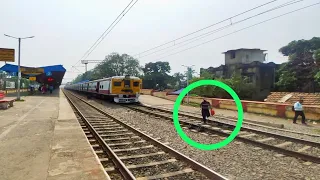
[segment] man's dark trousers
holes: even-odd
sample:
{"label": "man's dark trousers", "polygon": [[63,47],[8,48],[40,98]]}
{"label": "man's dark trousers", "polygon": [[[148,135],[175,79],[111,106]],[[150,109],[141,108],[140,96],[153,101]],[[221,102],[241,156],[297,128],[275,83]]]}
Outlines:
{"label": "man's dark trousers", "polygon": [[295,114],[293,122],[296,123],[296,121],[299,115],[300,116],[302,117],[302,123],[305,123],[305,115],[303,111],[295,111]]}

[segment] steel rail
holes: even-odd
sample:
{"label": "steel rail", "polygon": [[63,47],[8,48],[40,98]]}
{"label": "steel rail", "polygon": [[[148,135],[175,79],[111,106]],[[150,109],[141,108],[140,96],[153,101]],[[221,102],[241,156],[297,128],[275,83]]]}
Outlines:
{"label": "steel rail", "polygon": [[202,173],[212,180],[226,180],[228,179],[224,177],[218,173],[199,163],[186,156],[170,147],[151,137],[146,134],[127,124],[118,119],[114,116],[87,102],[81,98],[73,94],[72,95],[88,105],[95,109],[101,113],[114,120],[118,123],[133,131],[141,136],[141,138],[142,138],[159,147],[165,151],[172,155],[178,159],[186,163],[192,167],[193,169],[198,171]]}
{"label": "steel rail", "polygon": [[[247,131],[261,134],[270,136],[287,140],[297,142],[308,145],[318,147],[320,147],[320,143],[313,141],[306,140],[293,137],[270,132],[262,130],[255,129],[248,127],[241,127],[241,129]],[[207,121],[211,123],[216,123],[216,124],[229,126],[233,128],[235,128],[235,125],[229,123],[212,120],[208,119]],[[138,106],[146,108],[155,110],[172,114],[172,111],[167,110],[163,109],[153,108],[155,107],[150,107],[142,105],[136,105]],[[181,115],[186,117],[195,119],[200,120],[202,120],[202,118],[196,116],[183,113],[178,113]],[[131,107],[129,106],[124,106],[127,107]],[[228,119],[226,118],[225,118],[223,119]]]}
{"label": "steel rail", "polygon": [[[287,155],[293,157],[305,160],[319,164],[320,164],[320,157],[308,155],[308,154],[301,153],[294,151],[289,150],[279,147],[267,144],[246,138],[245,137],[237,136],[236,139],[238,139],[244,142],[252,144],[266,149],[270,149]],[[316,147],[319,147],[319,143],[308,141],[303,140],[290,137],[286,137],[281,135],[276,134],[276,135],[263,131],[261,133],[261,131],[249,128],[241,128],[247,130],[266,135],[270,135],[270,136],[274,135],[276,137],[282,138],[288,140],[288,139],[293,140],[297,140],[297,142],[307,142],[305,143],[309,145],[311,144]],[[141,109],[133,107],[129,105],[130,106],[124,106],[124,107],[144,113],[151,114],[155,116],[161,117],[172,121],[172,117],[165,116],[154,112],[145,111]],[[211,133],[217,134],[227,137],[231,134],[217,130],[204,127],[202,128]],[[179,122],[185,125],[191,126],[194,127],[198,127],[198,126],[192,123],[186,121],[180,120],[179,121]],[[217,123],[226,125],[235,126],[230,124],[217,122]],[[194,118],[198,119],[198,117],[191,116],[189,115],[185,115],[188,117]]]}
{"label": "steel rail", "polygon": [[108,154],[112,161],[115,165],[116,169],[119,170],[120,174],[122,175],[124,179],[129,180],[134,180],[136,179],[131,172],[120,159],[112,150],[106,143],[103,139],[97,132],[91,124],[85,117],[78,108],[75,104],[73,100],[63,91],[63,92],[72,106],[73,106],[77,113],[82,119],[83,121],[86,125],[91,133],[101,146],[104,151]]}

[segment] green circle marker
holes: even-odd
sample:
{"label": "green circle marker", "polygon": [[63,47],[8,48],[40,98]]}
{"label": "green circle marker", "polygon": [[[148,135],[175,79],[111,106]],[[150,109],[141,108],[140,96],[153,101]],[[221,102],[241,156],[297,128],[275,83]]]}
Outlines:
{"label": "green circle marker", "polygon": [[[173,114],[174,126],[177,131],[177,132],[182,139],[188,144],[196,148],[203,150],[212,150],[221,148],[233,141],[239,132],[241,128],[243,120],[243,109],[242,104],[238,96],[234,90],[226,84],[219,81],[213,80],[201,80],[196,82],[195,82],[186,87],[179,95],[176,100],[174,105]],[[193,89],[204,85],[208,85],[217,86],[225,90],[231,95],[235,102],[238,110],[238,120],[235,128],[229,136],[221,142],[213,144],[204,144],[194,141],[187,136],[182,129],[179,122],[178,115],[179,108],[184,96],[190,91]]]}

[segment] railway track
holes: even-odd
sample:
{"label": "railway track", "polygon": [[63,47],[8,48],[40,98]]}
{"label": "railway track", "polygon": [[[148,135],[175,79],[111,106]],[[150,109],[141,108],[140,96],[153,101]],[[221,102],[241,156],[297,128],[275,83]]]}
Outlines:
{"label": "railway track", "polygon": [[[246,143],[249,143],[264,149],[272,150],[278,153],[276,156],[279,157],[285,156],[289,156],[301,159],[307,161],[315,163],[320,164],[320,143],[278,134],[256,129],[247,127],[242,127],[241,130],[236,138],[237,139]],[[186,128],[193,129],[199,132],[204,132],[208,133],[228,137],[235,127],[235,125],[227,123],[220,122],[212,120],[208,120],[208,123],[205,125],[201,125],[202,118],[192,115],[183,113],[179,113],[179,121],[182,127],[186,129]],[[172,111],[168,110],[162,109],[141,105],[122,105],[125,107],[138,112],[166,119],[172,121]]]}
{"label": "railway track", "polygon": [[69,102],[73,107],[75,112],[79,118],[79,121],[85,133],[106,171],[111,179],[190,179],[214,179],[221,180],[226,178],[199,163],[176,151],[165,144],[151,137],[117,118],[113,116],[73,94],[67,91],[63,91]]}

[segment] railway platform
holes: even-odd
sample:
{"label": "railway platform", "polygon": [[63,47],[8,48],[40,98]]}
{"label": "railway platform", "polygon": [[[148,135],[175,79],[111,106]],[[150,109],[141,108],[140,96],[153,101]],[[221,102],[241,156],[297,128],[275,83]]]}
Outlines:
{"label": "railway platform", "polygon": [[0,110],[0,179],[5,180],[41,180],[45,179],[50,180],[75,180],[81,179],[85,180],[108,179],[108,177],[90,145],[77,120],[70,106],[63,93],[57,89],[51,94],[29,96],[23,97],[24,102],[16,102],[14,107],[4,110]]}
{"label": "railway platform", "polygon": [[[300,120],[298,120],[298,124],[293,124],[291,119],[286,119],[268,116],[261,115],[257,114],[244,112],[244,122],[246,122],[263,125],[268,126],[272,128],[278,128],[287,129],[291,131],[298,131],[302,133],[320,135],[320,124],[313,124],[309,123],[308,126],[301,125]],[[139,100],[142,104],[149,106],[162,108],[172,110],[173,108],[174,102],[169,100],[156,97],[148,95],[140,95]],[[216,116],[231,118],[237,119],[237,111],[222,109],[215,109]],[[181,105],[179,111],[182,112],[192,114],[197,114],[201,117],[200,107],[194,107],[185,105]],[[208,118],[212,119],[213,117]]]}

